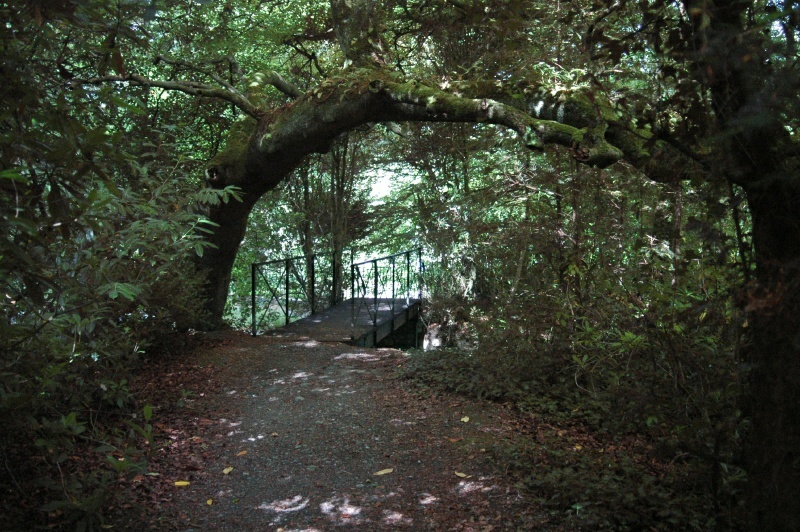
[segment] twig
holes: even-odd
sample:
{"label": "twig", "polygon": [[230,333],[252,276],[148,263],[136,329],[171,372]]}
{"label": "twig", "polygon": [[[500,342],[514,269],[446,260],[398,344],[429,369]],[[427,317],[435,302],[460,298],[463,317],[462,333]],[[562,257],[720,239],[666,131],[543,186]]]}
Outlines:
{"label": "twig", "polygon": [[23,492],[23,490],[19,483],[17,481],[13,473],[9,467],[8,464],[8,457],[4,447],[3,453],[4,457],[4,464],[7,471],[8,471],[9,477],[20,492]]}

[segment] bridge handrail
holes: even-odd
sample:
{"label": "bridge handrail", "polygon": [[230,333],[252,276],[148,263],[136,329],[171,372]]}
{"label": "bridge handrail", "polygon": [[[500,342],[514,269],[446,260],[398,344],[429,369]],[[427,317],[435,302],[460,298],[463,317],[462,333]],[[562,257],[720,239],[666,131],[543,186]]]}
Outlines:
{"label": "bridge handrail", "polygon": [[[372,321],[373,327],[377,327],[379,304],[379,299],[390,299],[393,310],[398,299],[397,282],[397,258],[404,257],[406,278],[404,283],[400,284],[401,292],[404,285],[406,305],[410,303],[411,295],[411,279],[412,275],[411,258],[412,253],[417,253],[416,267],[417,271],[416,275],[418,283],[418,298],[422,300],[422,285],[421,274],[424,268],[422,260],[422,251],[421,247],[385,256],[351,264],[351,339],[355,341],[355,330],[357,320],[363,309],[368,313],[368,318]],[[391,268],[391,298],[380,298],[379,295],[385,295],[388,282],[379,290],[380,274],[378,264],[389,260]],[[371,279],[372,286],[368,287],[369,280],[365,278],[362,267],[372,265]],[[368,288],[372,288],[372,298],[367,297]],[[367,273],[368,279],[371,274]]]}
{"label": "bridge handrail", "polygon": [[[256,336],[259,328],[269,313],[274,302],[278,307],[272,313],[279,312],[277,316],[283,315],[284,324],[289,324],[293,317],[314,314],[340,302],[341,293],[336,293],[337,268],[334,252],[321,252],[309,256],[299,255],[251,264],[251,314],[252,322],[251,335]],[[424,268],[421,247],[401,252],[356,263],[351,262],[350,296],[352,301],[351,308],[351,336],[354,336],[356,322],[362,311],[366,311],[373,326],[377,326],[379,299],[390,299],[394,308],[401,292],[408,305],[411,298],[412,276],[417,277],[420,300],[422,296],[421,274]],[[323,286],[330,272],[330,301],[325,302],[323,307],[318,307],[317,295],[317,277],[323,278]],[[269,298],[259,320],[258,313],[259,309],[257,299],[259,279],[263,280],[268,290]],[[316,268],[318,257],[328,258],[330,262],[325,265],[326,271],[319,276]],[[416,252],[415,268],[416,272],[412,272],[412,256]],[[398,273],[404,273],[405,279],[398,279]],[[369,272],[363,267],[372,265]],[[301,268],[296,265],[296,261],[301,261]],[[384,274],[383,283],[381,277],[381,268]],[[391,286],[389,282],[389,272],[391,276]],[[398,262],[405,263],[398,266]],[[372,292],[369,298],[368,291]]]}
{"label": "bridge handrail", "polygon": [[[284,317],[284,323],[288,324],[291,320],[292,309],[291,308],[292,296],[302,303],[307,305],[306,311],[312,314],[324,309],[318,308],[317,293],[317,263],[319,257],[330,257],[330,263],[328,268],[330,272],[331,296],[325,307],[332,306],[338,299],[335,292],[336,274],[336,265],[333,252],[313,253],[308,259],[305,255],[300,255],[279,259],[251,264],[251,315],[252,323],[251,334],[255,336],[273,301],[277,304]],[[257,290],[259,277],[263,280],[269,291],[269,300],[260,320],[258,319]],[[280,264],[280,273],[272,284],[266,273],[272,267]],[[299,270],[295,263],[303,260],[305,277]],[[319,276],[324,280],[328,271]],[[296,282],[292,284],[292,277]]]}

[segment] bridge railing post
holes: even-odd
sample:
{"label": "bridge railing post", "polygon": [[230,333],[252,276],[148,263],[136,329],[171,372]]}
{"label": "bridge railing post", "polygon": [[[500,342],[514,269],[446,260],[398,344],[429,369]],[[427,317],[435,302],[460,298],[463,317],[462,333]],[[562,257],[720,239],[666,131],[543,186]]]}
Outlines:
{"label": "bridge railing post", "polygon": [[373,319],[373,326],[377,326],[378,300],[378,285],[379,277],[378,264],[378,260],[373,260],[373,274],[374,278],[373,301],[374,310]]}
{"label": "bridge railing post", "polygon": [[406,251],[405,255],[406,261],[406,305],[410,305],[411,275],[411,256],[410,251]]}
{"label": "bridge railing post", "polygon": [[355,275],[356,265],[351,262],[351,304],[351,341],[355,341],[355,333],[356,311],[356,303],[355,280]]}
{"label": "bridge railing post", "polygon": [[258,267],[255,263],[251,265],[251,316],[252,322],[251,333],[252,337],[257,335],[257,315],[256,302],[257,280],[257,267]]}
{"label": "bridge railing post", "polygon": [[309,280],[310,290],[309,297],[310,313],[315,315],[316,311],[315,276],[316,267],[315,269],[316,254],[312,254],[310,264]]}
{"label": "bridge railing post", "polygon": [[337,268],[336,253],[332,251],[331,256],[331,270],[332,274],[331,283],[331,292],[329,302],[331,307],[335,306],[339,299],[337,291],[337,275],[338,273]]}
{"label": "bridge railing post", "polygon": [[395,258],[393,255],[391,259],[392,277],[392,293],[391,297],[392,301],[391,305],[392,311],[394,311],[396,295],[395,278]]}
{"label": "bridge railing post", "polygon": [[424,265],[422,255],[422,249],[421,247],[417,249],[418,253],[418,297],[421,302],[423,295],[423,283]]}
{"label": "bridge railing post", "polygon": [[289,324],[289,312],[290,290],[290,277],[291,259],[286,259],[285,262],[285,305],[284,309],[285,319],[285,324]]}

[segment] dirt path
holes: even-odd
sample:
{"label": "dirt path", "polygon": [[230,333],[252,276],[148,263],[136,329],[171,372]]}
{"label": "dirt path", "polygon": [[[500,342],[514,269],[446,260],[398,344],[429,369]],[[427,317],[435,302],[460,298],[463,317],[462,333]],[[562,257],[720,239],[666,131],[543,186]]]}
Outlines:
{"label": "dirt path", "polygon": [[[394,371],[406,358],[399,350],[354,348],[343,344],[322,344],[299,337],[249,337],[240,333],[226,333],[219,344],[196,352],[194,372],[207,375],[211,389],[195,394],[182,428],[161,427],[173,442],[162,450],[160,479],[162,490],[154,490],[162,515],[153,518],[153,525],[184,530],[329,530],[345,527],[373,530],[400,528],[418,530],[474,530],[539,529],[542,520],[489,460],[485,448],[491,441],[508,436],[502,407],[451,397],[423,397],[409,392]],[[174,486],[174,481],[189,481],[189,486]]]}

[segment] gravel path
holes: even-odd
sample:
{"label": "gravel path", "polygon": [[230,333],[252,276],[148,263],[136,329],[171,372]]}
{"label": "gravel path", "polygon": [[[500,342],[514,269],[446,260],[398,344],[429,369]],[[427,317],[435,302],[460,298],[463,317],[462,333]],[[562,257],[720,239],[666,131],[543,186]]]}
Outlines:
{"label": "gravel path", "polygon": [[481,531],[536,528],[534,511],[487,458],[486,447],[509,432],[502,423],[503,409],[497,405],[472,402],[457,397],[424,397],[409,392],[394,371],[407,355],[392,349],[363,349],[335,343],[323,344],[301,337],[283,336],[251,338],[239,333],[227,333],[229,341],[199,353],[198,364],[212,366],[214,379],[222,383],[220,392],[196,399],[204,412],[222,412],[225,417],[210,415],[197,426],[211,426],[213,435],[203,447],[205,459],[202,469],[187,476],[191,485],[175,489],[175,501],[187,524],[185,530],[333,530],[342,528]]}

